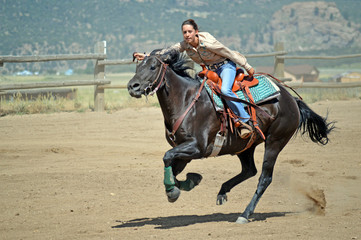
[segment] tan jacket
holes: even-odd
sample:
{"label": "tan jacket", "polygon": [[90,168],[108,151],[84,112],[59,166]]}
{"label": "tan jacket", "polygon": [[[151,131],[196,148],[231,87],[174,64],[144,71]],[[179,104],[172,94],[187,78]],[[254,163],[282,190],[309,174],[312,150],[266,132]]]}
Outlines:
{"label": "tan jacket", "polygon": [[229,59],[240,66],[244,68],[248,71],[253,67],[247,63],[247,59],[243,55],[236,51],[231,50],[225,46],[209,33],[207,32],[198,32],[199,40],[199,47],[195,48],[189,44],[183,41],[174,45],[169,48],[175,49],[181,52],[186,51],[187,55],[195,62],[199,64],[203,64],[210,65],[221,62],[227,59]]}

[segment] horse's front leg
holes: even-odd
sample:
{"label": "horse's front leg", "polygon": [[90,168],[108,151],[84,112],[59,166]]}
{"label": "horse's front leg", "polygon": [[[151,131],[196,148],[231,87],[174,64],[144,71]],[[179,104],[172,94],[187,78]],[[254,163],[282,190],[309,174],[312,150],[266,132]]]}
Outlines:
{"label": "horse's front leg", "polygon": [[199,174],[191,173],[187,174],[187,181],[177,181],[175,177],[185,168],[186,164],[192,160],[192,159],[201,158],[201,152],[197,145],[195,141],[189,141],[181,144],[166,152],[163,158],[164,164],[164,182],[166,193],[170,202],[175,202],[178,198],[180,194],[180,189],[189,191],[197,185],[198,185],[201,180],[201,176]]}

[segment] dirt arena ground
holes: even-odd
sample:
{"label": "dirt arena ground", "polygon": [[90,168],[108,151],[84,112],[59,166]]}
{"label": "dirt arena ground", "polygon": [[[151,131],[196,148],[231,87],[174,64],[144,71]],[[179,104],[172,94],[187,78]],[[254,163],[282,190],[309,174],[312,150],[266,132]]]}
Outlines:
{"label": "dirt arena ground", "polygon": [[[190,192],[183,192],[176,203],[168,203],[163,188],[163,153],[170,148],[164,138],[162,115],[159,108],[126,109],[112,113],[62,113],[16,116],[7,116],[0,118],[0,239],[263,239],[361,239],[361,100],[331,102],[327,101],[310,104],[311,108],[324,117],[329,110],[329,119],[337,122],[337,128],[331,136],[331,142],[325,146],[320,146],[301,136],[293,138],[280,155],[275,169],[273,182],[260,201],[249,224],[241,225],[233,223],[249,202],[256,188],[259,175],[237,186],[228,195],[228,202],[222,206],[216,206],[216,196],[222,183],[240,172],[240,161],[234,155],[193,161],[179,177],[184,179],[187,172],[199,172],[203,177],[201,184]],[[256,152],[256,163],[259,170],[262,162],[263,148],[261,144]]]}

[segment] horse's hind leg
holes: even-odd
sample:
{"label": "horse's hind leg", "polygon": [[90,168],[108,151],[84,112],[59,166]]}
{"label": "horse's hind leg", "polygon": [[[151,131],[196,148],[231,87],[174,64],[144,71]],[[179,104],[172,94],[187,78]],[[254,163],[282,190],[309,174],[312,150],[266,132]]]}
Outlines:
{"label": "horse's hind leg", "polygon": [[262,167],[262,172],[260,176],[258,184],[257,189],[251,201],[248,205],[245,210],[237,220],[236,223],[247,223],[250,215],[252,215],[258,202],[265,191],[272,181],[272,177],[275,163],[279,153],[287,143],[290,138],[278,139],[270,139],[273,137],[269,137],[265,143],[265,150],[264,159]]}
{"label": "horse's hind leg", "polygon": [[241,161],[242,169],[241,173],[232,178],[226,182],[222,184],[221,188],[217,196],[217,205],[221,205],[227,201],[227,197],[226,193],[230,192],[231,189],[235,186],[249,178],[255,176],[257,172],[257,170],[254,161],[254,156],[255,146],[237,155]]}

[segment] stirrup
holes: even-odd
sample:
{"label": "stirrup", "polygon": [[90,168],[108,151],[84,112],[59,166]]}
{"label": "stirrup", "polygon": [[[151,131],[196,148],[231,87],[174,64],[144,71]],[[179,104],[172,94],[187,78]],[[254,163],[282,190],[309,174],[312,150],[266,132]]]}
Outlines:
{"label": "stirrup", "polygon": [[248,129],[244,128],[239,128],[238,127],[237,132],[240,137],[240,138],[245,139],[247,139],[252,133],[253,132]]}
{"label": "stirrup", "polygon": [[251,126],[246,123],[239,121],[240,123],[239,127],[237,129],[238,134],[242,139],[246,139],[252,134],[253,130]]}

